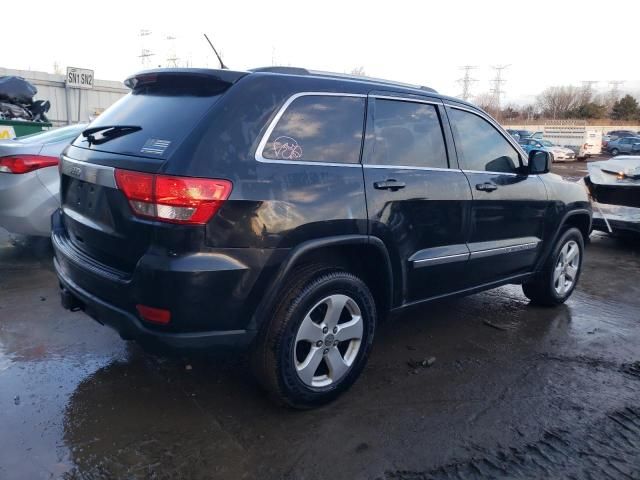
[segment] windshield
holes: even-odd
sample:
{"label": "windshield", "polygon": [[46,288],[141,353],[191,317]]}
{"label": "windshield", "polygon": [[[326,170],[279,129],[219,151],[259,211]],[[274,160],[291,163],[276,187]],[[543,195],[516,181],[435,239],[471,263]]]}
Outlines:
{"label": "windshield", "polygon": [[547,140],[540,140],[540,143],[545,147],[551,147],[556,146],[553,143]]}
{"label": "windshield", "polygon": [[25,144],[33,144],[37,143],[42,144],[55,142],[75,138],[86,128],[87,124],[78,124],[49,130],[17,138],[14,141]]}

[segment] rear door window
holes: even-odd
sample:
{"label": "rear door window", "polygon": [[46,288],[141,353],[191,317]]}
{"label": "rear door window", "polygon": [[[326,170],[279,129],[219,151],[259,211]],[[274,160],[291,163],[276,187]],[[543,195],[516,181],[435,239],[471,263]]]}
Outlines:
{"label": "rear door window", "polygon": [[116,126],[132,126],[141,128],[110,139],[102,143],[90,145],[86,138],[80,136],[73,142],[75,146],[110,152],[165,160],[194,128],[220,96],[222,92],[228,85],[210,78],[166,75],[158,75],[157,78],[143,82],[109,108],[90,124],[88,128]]}
{"label": "rear door window", "polygon": [[406,166],[432,168],[448,168],[448,164],[444,137],[438,112],[437,107],[431,104],[381,99],[375,99],[374,120],[373,124],[374,142],[373,151],[368,163],[376,165]]}
{"label": "rear door window", "polygon": [[274,160],[355,164],[359,162],[363,134],[365,99],[361,97],[348,96],[304,95],[293,100],[281,116],[264,145],[261,154],[263,159]]}

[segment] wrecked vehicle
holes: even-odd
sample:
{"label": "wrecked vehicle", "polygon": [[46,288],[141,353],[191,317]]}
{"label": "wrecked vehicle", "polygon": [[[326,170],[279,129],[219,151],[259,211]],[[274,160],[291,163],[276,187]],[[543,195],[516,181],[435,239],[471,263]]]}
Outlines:
{"label": "wrecked vehicle", "polygon": [[37,88],[32,84],[23,78],[16,76],[2,76],[0,79],[0,120],[19,120],[35,122],[48,122],[46,115],[50,108],[50,102],[42,100],[33,101],[33,97],[37,94]]}
{"label": "wrecked vehicle", "polygon": [[620,156],[613,159],[595,162],[588,164],[589,175],[585,177],[583,181],[591,196],[593,207],[593,229],[610,233],[631,233],[640,234],[640,156]]}

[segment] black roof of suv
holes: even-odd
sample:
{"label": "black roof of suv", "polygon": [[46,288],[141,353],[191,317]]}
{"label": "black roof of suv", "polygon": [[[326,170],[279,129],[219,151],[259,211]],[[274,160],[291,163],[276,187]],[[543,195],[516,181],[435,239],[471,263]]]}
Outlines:
{"label": "black roof of suv", "polygon": [[508,283],[519,283],[532,301],[554,306],[565,301],[578,283],[584,239],[590,232],[591,212],[585,189],[548,173],[549,154],[538,150],[527,154],[488,114],[470,104],[418,86],[285,67],[239,72],[225,70],[173,69],[146,71],[126,79],[132,92],[101,115],[63,154],[61,165],[61,209],[53,217],[52,237],[64,304],[115,328],[125,338],[177,348],[211,348],[233,345],[252,346],[258,379],[283,403],[303,408],[329,401],[354,382],[366,360],[379,316],[446,296],[466,294]]}

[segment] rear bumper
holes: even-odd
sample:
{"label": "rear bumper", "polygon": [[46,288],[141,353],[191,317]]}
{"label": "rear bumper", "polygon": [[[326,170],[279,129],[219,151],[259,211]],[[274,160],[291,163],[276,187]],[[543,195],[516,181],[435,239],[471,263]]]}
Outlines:
{"label": "rear bumper", "polygon": [[246,330],[235,330],[177,333],[158,332],[147,327],[134,315],[102,300],[96,296],[81,288],[64,275],[57,260],[54,257],[54,264],[61,286],[64,306],[82,311],[98,322],[115,330],[124,340],[134,340],[168,348],[174,350],[202,350],[219,347],[240,348],[249,345],[255,336],[255,332]]}
{"label": "rear bumper", "polygon": [[[63,305],[69,308],[77,307],[99,322],[116,330],[122,338],[153,343],[172,348],[189,350],[223,346],[240,347],[251,343],[257,329],[250,321],[266,287],[266,272],[271,271],[270,261],[277,257],[272,251],[244,248],[221,250],[175,256],[159,249],[152,248],[140,258],[133,272],[125,273],[99,263],[78,249],[71,243],[61,219],[61,211],[56,211],[52,217],[52,240],[55,268],[62,289]],[[144,321],[135,308],[139,304],[171,311],[171,319],[168,325],[158,325]]]}
{"label": "rear bumper", "polygon": [[51,222],[50,218],[52,214],[59,205],[59,201],[43,184],[35,171],[23,174],[12,174],[0,173],[0,226],[11,232],[26,235],[49,236]]}

